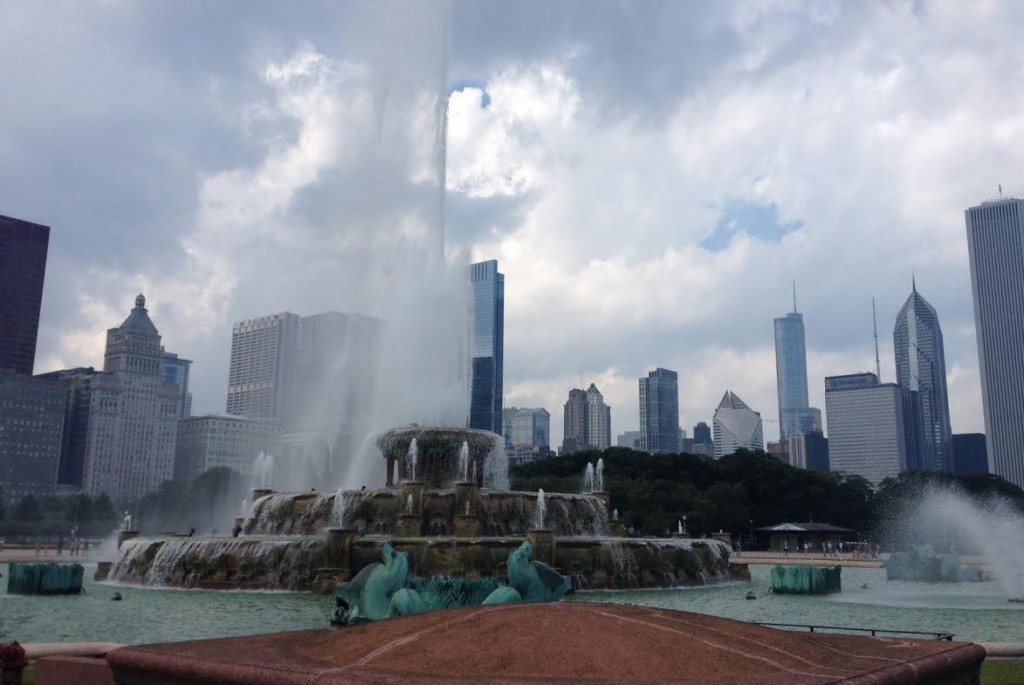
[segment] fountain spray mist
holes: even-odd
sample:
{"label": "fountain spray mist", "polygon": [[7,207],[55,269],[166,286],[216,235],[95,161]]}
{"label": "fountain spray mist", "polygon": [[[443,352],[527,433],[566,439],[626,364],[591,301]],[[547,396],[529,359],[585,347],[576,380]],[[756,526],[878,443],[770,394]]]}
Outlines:
{"label": "fountain spray mist", "polygon": [[1024,597],[1024,515],[1005,500],[995,496],[978,502],[959,490],[946,487],[931,487],[926,489],[918,501],[902,517],[903,524],[896,534],[906,543],[929,544],[935,547],[948,547],[964,554],[979,554],[983,556],[989,573],[1002,588],[1008,598]]}

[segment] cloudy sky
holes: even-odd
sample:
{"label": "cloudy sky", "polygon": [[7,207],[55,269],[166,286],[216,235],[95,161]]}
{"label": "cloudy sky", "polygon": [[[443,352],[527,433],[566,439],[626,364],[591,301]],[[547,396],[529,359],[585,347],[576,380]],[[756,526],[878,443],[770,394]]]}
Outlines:
{"label": "cloudy sky", "polygon": [[[772,319],[790,310],[793,279],[806,324],[811,403],[824,408],[823,376],[872,369],[871,297],[877,300],[883,380],[893,380],[892,326],[912,281],[937,310],[942,322],[954,432],[983,431],[963,209],[998,194],[1024,195],[1024,2],[903,2],[455,2],[449,9],[424,3],[132,2],[117,0],[1,0],[0,10],[0,213],[53,226],[36,370],[101,364],[105,329],[121,322],[139,291],[145,292],[167,348],[194,360],[194,412],[223,410],[232,321],[287,309],[302,314],[360,308],[360,287],[341,287],[333,272],[359,273],[365,234],[429,185],[429,121],[406,142],[416,158],[402,182],[360,156],[359,143],[390,124],[373,116],[380,102],[400,103],[406,93],[434,85],[451,93],[448,116],[446,238],[450,261],[497,258],[506,278],[505,404],[549,408],[554,442],[560,442],[562,405],[570,388],[595,381],[612,407],[613,433],[638,428],[637,378],[658,365],[679,371],[682,426],[709,420],[723,392],[730,388],[767,419],[777,418]],[[767,422],[766,438],[777,437],[777,423]]]}

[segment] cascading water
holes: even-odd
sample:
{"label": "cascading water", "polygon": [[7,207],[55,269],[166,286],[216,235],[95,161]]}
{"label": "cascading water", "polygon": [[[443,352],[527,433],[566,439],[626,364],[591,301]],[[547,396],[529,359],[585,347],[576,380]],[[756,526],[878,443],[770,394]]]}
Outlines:
{"label": "cascading water", "polygon": [[587,494],[594,492],[594,481],[595,472],[593,463],[588,462],[585,467],[583,479],[583,486],[582,493]]}
{"label": "cascading water", "polygon": [[603,458],[598,458],[597,464],[594,475],[594,483],[595,491],[602,492],[604,491],[603,475],[604,471],[604,465]]}
{"label": "cascading water", "polygon": [[543,489],[538,489],[533,520],[533,529],[544,529],[546,518],[546,511],[545,494]]}
{"label": "cascading water", "polygon": [[469,467],[469,446],[467,441],[463,441],[459,451],[459,472],[464,482],[470,480]]}
{"label": "cascading water", "polygon": [[406,507],[406,513],[411,516],[414,512],[414,499],[411,493],[407,496]]}
{"label": "cascading water", "polygon": [[253,463],[253,481],[255,489],[270,489],[273,485],[274,457],[261,451],[256,457]]}

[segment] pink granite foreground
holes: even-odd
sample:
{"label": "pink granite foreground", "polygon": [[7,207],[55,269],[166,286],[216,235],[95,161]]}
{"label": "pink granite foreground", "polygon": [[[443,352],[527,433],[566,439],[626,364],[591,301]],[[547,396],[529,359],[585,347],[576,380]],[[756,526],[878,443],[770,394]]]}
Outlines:
{"label": "pink granite foreground", "polygon": [[378,684],[463,682],[486,683],[716,683],[738,685],[807,685],[819,683],[973,685],[986,652],[974,644],[783,631],[699,614],[631,606],[567,602],[563,603],[480,607],[434,612],[347,628],[291,632],[121,648],[106,657],[116,676],[140,684],[181,682],[268,685],[366,683]]}

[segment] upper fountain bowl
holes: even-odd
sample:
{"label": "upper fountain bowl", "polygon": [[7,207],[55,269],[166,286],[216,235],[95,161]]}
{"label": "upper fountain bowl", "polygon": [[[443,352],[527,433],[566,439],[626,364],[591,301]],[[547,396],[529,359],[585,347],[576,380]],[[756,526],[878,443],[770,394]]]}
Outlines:
{"label": "upper fountain bowl", "polygon": [[[437,489],[448,487],[457,482],[469,480],[476,483],[479,488],[483,486],[484,464],[490,454],[503,445],[502,437],[489,431],[476,429],[448,427],[430,427],[413,425],[386,431],[378,437],[376,443],[387,463],[386,472],[386,485],[390,487],[401,481],[425,481],[428,488]],[[460,453],[465,445],[467,452],[467,464],[461,464]],[[415,459],[409,459],[411,451],[415,453]],[[397,479],[394,474],[396,464],[398,469]],[[415,449],[411,448],[415,440]]]}

